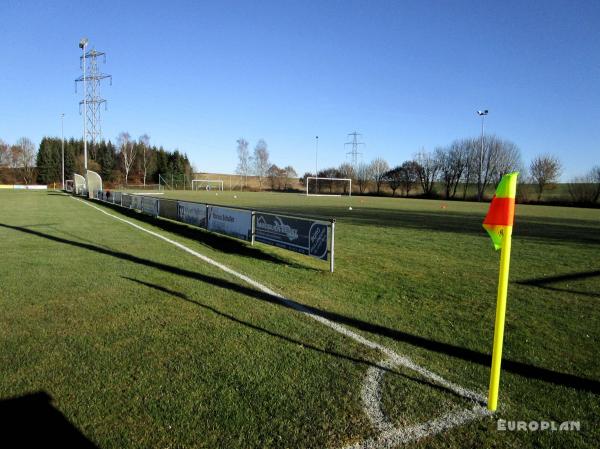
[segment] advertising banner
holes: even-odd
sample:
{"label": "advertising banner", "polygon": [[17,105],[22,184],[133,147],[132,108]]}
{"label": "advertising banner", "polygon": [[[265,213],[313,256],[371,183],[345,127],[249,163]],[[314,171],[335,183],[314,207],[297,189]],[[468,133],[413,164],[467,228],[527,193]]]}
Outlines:
{"label": "advertising banner", "polygon": [[178,220],[178,202],[174,200],[159,198],[159,216],[165,218],[172,220]]}
{"label": "advertising banner", "polygon": [[208,230],[220,233],[244,240],[250,241],[252,236],[252,215],[251,211],[233,209],[215,206],[208,206],[208,219],[207,228]]}
{"label": "advertising banner", "polygon": [[327,260],[328,240],[328,223],[306,219],[295,218],[259,212],[255,212],[255,240],[264,243],[318,258],[318,259]]}
{"label": "advertising banner", "polygon": [[141,206],[141,211],[146,214],[154,216],[158,216],[158,208],[159,204],[158,199],[149,197],[141,197],[142,201]]}
{"label": "advertising banner", "polygon": [[121,197],[122,193],[120,192],[113,192],[112,194],[113,198],[113,202],[116,204],[121,204]]}
{"label": "advertising banner", "polygon": [[193,225],[205,228],[207,227],[206,222],[206,214],[207,212],[205,204],[193,203],[181,201],[177,201],[177,220]]}
{"label": "advertising banner", "polygon": [[141,210],[142,208],[142,197],[133,195],[132,194],[131,199],[130,208],[132,209]]}
{"label": "advertising banner", "polygon": [[122,194],[122,206],[125,207],[130,208],[131,206],[131,200],[132,196],[128,194]]}

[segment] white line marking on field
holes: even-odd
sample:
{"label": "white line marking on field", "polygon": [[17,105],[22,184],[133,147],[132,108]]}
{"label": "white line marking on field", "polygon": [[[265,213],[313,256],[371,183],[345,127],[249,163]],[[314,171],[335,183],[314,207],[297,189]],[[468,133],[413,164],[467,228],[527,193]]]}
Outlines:
{"label": "white line marking on field", "polygon": [[[373,425],[380,433],[377,437],[346,446],[344,449],[387,449],[426,437],[491,414],[482,404],[486,402],[486,398],[480,394],[451,382],[417,364],[407,357],[403,356],[380,344],[372,341],[328,319],[316,314],[306,307],[277,293],[260,283],[182,244],[116,215],[110,213],[90,203],[77,198],[70,197],[109,216],[171,244],[213,266],[218,268],[267,294],[276,298],[281,302],[343,335],[348,337],[369,348],[382,352],[387,357],[378,366],[369,368],[361,391],[361,397],[365,413]],[[399,366],[412,370],[433,383],[449,390],[460,396],[471,400],[476,404],[470,409],[461,409],[448,412],[441,416],[424,423],[396,428],[385,415],[381,402],[381,387],[385,372]]]}

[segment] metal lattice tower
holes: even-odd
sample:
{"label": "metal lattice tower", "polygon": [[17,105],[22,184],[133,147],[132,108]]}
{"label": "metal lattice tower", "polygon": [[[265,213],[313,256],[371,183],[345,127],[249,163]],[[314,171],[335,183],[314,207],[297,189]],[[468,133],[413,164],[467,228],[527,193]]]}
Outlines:
{"label": "metal lattice tower", "polygon": [[348,137],[352,137],[352,141],[345,143],[345,145],[351,145],[352,147],[351,151],[346,153],[346,154],[351,156],[351,164],[355,169],[358,164],[358,156],[363,154],[358,151],[359,145],[365,145],[365,143],[358,141],[358,136],[363,136],[355,131],[348,134]]}
{"label": "metal lattice tower", "polygon": [[80,110],[80,115],[82,112],[82,106],[86,109],[85,114],[87,118],[87,125],[85,134],[85,138],[91,145],[92,154],[95,156],[95,146],[100,139],[102,134],[101,117],[101,105],[104,104],[106,111],[106,99],[102,98],[100,94],[101,81],[109,77],[112,86],[112,75],[107,74],[100,72],[98,58],[103,57],[103,63],[106,63],[106,53],[92,49],[80,57],[80,66],[84,74],[75,80],[76,86],[78,82],[84,82],[85,78],[84,89],[84,95],[85,99],[79,102]]}

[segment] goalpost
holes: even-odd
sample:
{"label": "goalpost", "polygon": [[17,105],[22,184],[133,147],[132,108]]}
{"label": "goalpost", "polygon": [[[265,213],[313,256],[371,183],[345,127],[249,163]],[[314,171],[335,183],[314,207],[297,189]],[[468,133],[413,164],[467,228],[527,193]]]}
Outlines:
{"label": "goalpost", "polygon": [[224,190],[223,185],[223,180],[219,179],[214,180],[200,179],[192,179],[192,190],[212,190],[211,184],[217,184],[216,188],[222,191]]}
{"label": "goalpost", "polygon": [[[338,182],[343,183],[347,183],[348,188],[346,189],[344,184],[344,193],[351,196],[352,190],[352,180],[349,178],[340,178],[318,177],[306,177],[306,196],[341,196],[341,194],[332,193],[333,189],[334,183]],[[319,186],[319,181],[326,181],[325,188],[329,190],[329,193],[320,193]],[[310,180],[314,180],[313,194],[309,187],[309,186]]]}

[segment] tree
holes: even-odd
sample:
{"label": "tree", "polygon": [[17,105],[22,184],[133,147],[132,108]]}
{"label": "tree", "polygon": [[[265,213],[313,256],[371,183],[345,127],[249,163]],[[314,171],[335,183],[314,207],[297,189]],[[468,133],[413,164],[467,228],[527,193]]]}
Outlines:
{"label": "tree", "polygon": [[468,144],[464,141],[457,140],[451,144],[450,148],[440,149],[436,150],[436,156],[440,164],[440,179],[444,186],[446,198],[454,197],[459,183],[466,168],[467,160]]}
{"label": "tree", "polygon": [[[355,170],[353,166],[351,164],[347,163],[343,163],[339,166],[338,170],[340,177],[347,179],[350,179],[351,181],[355,181],[356,177]],[[348,187],[348,183],[344,182],[343,185],[343,193],[346,194],[347,192]]]}
{"label": "tree", "polygon": [[297,173],[294,168],[290,165],[288,165],[283,169],[284,171],[284,187],[283,185],[284,190],[288,190],[289,187],[291,187],[292,180],[297,178],[298,177]]}
{"label": "tree", "polygon": [[247,180],[247,176],[250,170],[250,165],[251,159],[250,154],[248,148],[249,143],[243,138],[237,139],[237,148],[238,160],[237,173],[243,178],[242,189],[246,184]]}
{"label": "tree", "polygon": [[262,188],[262,183],[265,177],[270,165],[269,160],[269,154],[267,144],[262,138],[257,143],[254,149],[254,154],[253,158],[254,166],[254,172],[258,179],[259,183],[259,190],[263,189]]}
{"label": "tree", "polygon": [[421,169],[420,165],[414,160],[406,161],[401,165],[401,183],[406,197],[408,197],[411,189],[417,183],[419,179],[418,174]]}
{"label": "tree", "polygon": [[[318,178],[338,178],[339,172],[335,167],[329,167],[318,172]],[[329,188],[329,193],[333,193],[333,188],[336,187],[336,181],[329,179],[319,179],[317,183],[319,193],[326,184]]]}
{"label": "tree", "polygon": [[520,155],[520,151],[516,145],[509,141],[501,139],[494,135],[488,135],[483,140],[483,148],[481,148],[481,139],[477,149],[477,153],[472,164],[476,168],[478,189],[477,196],[479,201],[483,200],[484,193],[489,184],[493,182],[497,183],[503,175],[519,168],[521,164]]}
{"label": "tree", "polygon": [[432,196],[434,184],[440,167],[440,162],[435,155],[422,149],[416,156],[415,159],[417,163],[417,175],[425,196]]}
{"label": "tree", "polygon": [[402,169],[400,166],[396,166],[396,167],[392,169],[387,171],[384,176],[384,180],[389,183],[388,184],[392,190],[392,196],[395,196],[395,192],[401,187],[402,183]]}
{"label": "tree", "polygon": [[364,193],[367,187],[368,183],[372,176],[371,173],[371,166],[362,162],[357,165],[356,171],[356,178],[359,189],[360,194]]}
{"label": "tree", "polygon": [[44,137],[40,143],[36,159],[36,165],[38,169],[38,178],[42,183],[47,184],[57,181],[61,179],[62,163],[62,159],[60,141],[56,139]]}
{"label": "tree", "polygon": [[146,180],[149,167],[152,162],[153,153],[151,150],[149,143],[150,138],[147,134],[143,134],[139,139],[139,144],[142,155],[143,180],[144,187],[146,184]]}
{"label": "tree", "polygon": [[11,147],[11,152],[12,166],[17,169],[25,184],[29,184],[33,181],[35,168],[34,165],[36,157],[36,152],[35,147],[32,141],[25,137],[23,137],[18,140],[16,144]]}
{"label": "tree", "polygon": [[560,175],[561,169],[561,164],[558,158],[549,154],[546,154],[535,157],[530,164],[530,174],[533,181],[537,185],[538,193],[538,201],[540,201],[544,189],[547,185],[556,181]]}
{"label": "tree", "polygon": [[281,189],[281,182],[283,174],[283,170],[276,165],[277,164],[272,164],[267,171],[266,175],[269,179],[271,185],[271,189],[274,190],[276,189],[279,190]]}
{"label": "tree", "polygon": [[122,160],[125,177],[125,184],[128,185],[128,180],[130,171],[133,164],[135,160],[136,154],[136,148],[131,141],[130,134],[127,132],[121,132],[118,137],[117,141],[120,152],[120,156]]}
{"label": "tree", "polygon": [[1,139],[0,140],[0,167],[9,165],[9,158],[10,160],[9,151],[9,145]]}
{"label": "tree", "polygon": [[584,176],[574,178],[567,185],[569,193],[573,201],[579,203],[595,204],[600,197],[600,166],[595,166]]}
{"label": "tree", "polygon": [[593,200],[594,203],[598,201],[600,198],[600,166],[594,166],[591,170],[589,174],[590,179],[594,183],[596,187],[595,194]]}
{"label": "tree", "polygon": [[370,165],[371,176],[374,181],[376,185],[376,192],[378,196],[380,193],[381,186],[385,180],[385,176],[386,172],[390,170],[389,164],[382,158],[378,157],[373,160]]}

